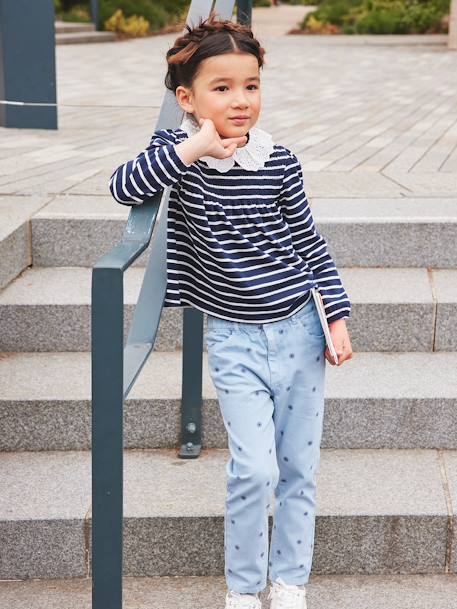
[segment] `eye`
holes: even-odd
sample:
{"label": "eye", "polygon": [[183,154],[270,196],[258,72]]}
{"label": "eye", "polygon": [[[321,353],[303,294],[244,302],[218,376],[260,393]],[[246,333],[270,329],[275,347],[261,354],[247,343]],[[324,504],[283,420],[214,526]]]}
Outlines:
{"label": "eye", "polygon": [[[228,87],[224,85],[223,85],[216,87],[215,91],[216,90],[218,91],[222,89],[227,89]],[[254,87],[254,90],[258,88],[258,86],[254,84],[250,84],[252,85],[248,85],[248,87]]]}

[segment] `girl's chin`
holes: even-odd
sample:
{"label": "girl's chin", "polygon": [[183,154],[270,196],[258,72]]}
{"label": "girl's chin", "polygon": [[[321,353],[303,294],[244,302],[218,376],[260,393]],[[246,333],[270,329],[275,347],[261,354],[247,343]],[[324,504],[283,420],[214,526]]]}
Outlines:
{"label": "girl's chin", "polygon": [[247,134],[249,130],[245,128],[244,128],[235,127],[230,130],[225,129],[220,131],[218,129],[219,136],[223,139],[229,138],[232,137],[240,137]]}

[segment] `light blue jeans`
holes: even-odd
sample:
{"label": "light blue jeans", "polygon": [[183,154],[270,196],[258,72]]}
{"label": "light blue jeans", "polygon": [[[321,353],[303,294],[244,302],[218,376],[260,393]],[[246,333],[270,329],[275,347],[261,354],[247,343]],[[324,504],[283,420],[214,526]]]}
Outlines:
{"label": "light blue jeans", "polygon": [[[225,508],[225,575],[228,588],[241,593],[255,593],[266,588],[268,574],[271,582],[280,577],[288,584],[307,584],[310,575],[314,543],[316,492],[315,474],[319,464],[324,408],[325,356],[325,338],[313,297],[303,307],[287,319],[261,324],[235,322],[208,315],[206,339],[209,372],[216,391],[228,438],[230,457],[226,465],[227,489]],[[270,548],[268,543],[269,517],[273,501],[275,509]]]}

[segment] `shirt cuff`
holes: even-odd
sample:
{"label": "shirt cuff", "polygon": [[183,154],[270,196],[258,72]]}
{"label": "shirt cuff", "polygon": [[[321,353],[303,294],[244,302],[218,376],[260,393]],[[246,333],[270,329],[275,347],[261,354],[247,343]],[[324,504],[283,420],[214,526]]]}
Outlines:
{"label": "shirt cuff", "polygon": [[327,321],[329,324],[339,319],[348,318],[351,316],[350,312],[346,311],[340,311],[336,313],[327,317]]}

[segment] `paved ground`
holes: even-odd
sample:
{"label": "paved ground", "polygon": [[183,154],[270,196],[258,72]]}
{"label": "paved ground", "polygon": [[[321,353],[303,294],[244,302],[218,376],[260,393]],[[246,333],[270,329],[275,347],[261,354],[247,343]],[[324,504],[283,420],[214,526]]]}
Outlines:
{"label": "paved ground", "polygon": [[[282,6],[253,10],[254,30],[266,49],[266,65],[263,72],[263,107],[258,126],[272,132],[276,141],[290,147],[302,161],[307,192],[310,197],[348,197],[457,196],[457,53],[447,50],[444,36],[418,37],[360,37],[287,35],[283,33],[296,25],[308,8]],[[165,54],[177,35],[169,34],[138,40],[112,43],[57,47],[59,131],[10,129],[0,128],[0,196],[62,193],[108,195],[108,178],[120,163],[132,158],[146,146],[155,127],[164,92]]]}
{"label": "paved ground", "polygon": [[[453,574],[413,575],[359,575],[355,576],[341,575],[320,576],[312,572],[307,589],[307,604],[314,609],[351,609],[355,608],[372,609],[431,609],[455,609],[455,600],[457,588],[457,576]],[[123,609],[180,609],[184,607],[197,607],[201,609],[223,609],[226,590],[225,578],[221,576],[198,576],[183,577],[171,576],[149,577],[124,577]],[[91,609],[91,579],[75,579],[69,580],[33,580],[2,583],[2,597],[0,601],[0,609],[59,609],[63,606],[67,609]],[[270,603],[268,599],[269,586],[261,593],[262,607],[268,607]]]}

